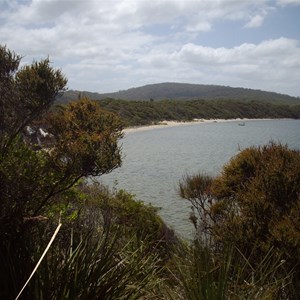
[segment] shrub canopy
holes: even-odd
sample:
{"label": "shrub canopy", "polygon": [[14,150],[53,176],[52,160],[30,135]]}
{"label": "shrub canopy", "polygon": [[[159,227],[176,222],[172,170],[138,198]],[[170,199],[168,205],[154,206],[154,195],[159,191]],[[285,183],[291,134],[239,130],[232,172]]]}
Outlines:
{"label": "shrub canopy", "polygon": [[[300,221],[299,217],[300,211],[300,152],[278,143],[271,142],[264,146],[247,148],[234,157],[223,169],[220,175],[215,178],[200,174],[195,176],[188,176],[180,184],[180,193],[182,197],[189,200],[193,205],[192,220],[198,231],[198,238],[211,238],[216,249],[222,249],[224,245],[231,244],[238,248],[254,264],[268,254],[271,248],[276,255],[284,260],[288,271],[296,267],[300,261]],[[300,276],[296,273],[295,277]]]}

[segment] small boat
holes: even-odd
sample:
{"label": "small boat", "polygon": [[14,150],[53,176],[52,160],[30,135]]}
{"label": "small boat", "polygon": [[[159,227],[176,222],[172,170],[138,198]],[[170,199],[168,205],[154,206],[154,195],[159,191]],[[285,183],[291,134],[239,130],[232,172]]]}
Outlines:
{"label": "small boat", "polygon": [[245,122],[241,122],[237,124],[240,126],[245,126]]}

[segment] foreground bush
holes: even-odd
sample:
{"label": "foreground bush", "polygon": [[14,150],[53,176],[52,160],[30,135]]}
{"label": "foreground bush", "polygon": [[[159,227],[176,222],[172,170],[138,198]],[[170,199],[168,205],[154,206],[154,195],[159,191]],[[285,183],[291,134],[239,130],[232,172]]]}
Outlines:
{"label": "foreground bush", "polygon": [[139,299],[143,296],[150,297],[164,298],[163,291],[167,288],[163,281],[166,275],[165,264],[173,255],[173,250],[179,242],[157,214],[156,209],[136,200],[130,195],[123,191],[113,194],[98,184],[90,186],[82,184],[76,188],[71,190],[68,196],[64,196],[64,200],[50,207],[45,214],[45,219],[32,221],[22,233],[22,243],[7,243],[7,252],[1,252],[1,295],[6,299],[14,299],[29,276],[56,227],[58,218],[61,217],[62,227],[45,258],[25,289],[20,299]]}
{"label": "foreground bush", "polygon": [[[51,68],[49,58],[20,68],[21,57],[5,47],[0,46],[0,232],[0,291],[2,299],[14,299],[30,274],[48,242],[59,218],[55,211],[60,207],[68,206],[73,212],[70,217],[73,221],[66,224],[65,219],[58,243],[53,245],[42,267],[48,269],[46,273],[38,273],[24,291],[23,299],[56,299],[62,297],[66,299],[75,299],[71,291],[75,291],[79,298],[83,298],[93,290],[98,298],[107,293],[116,296],[112,291],[119,284],[119,294],[127,295],[128,288],[133,279],[127,280],[125,273],[140,277],[133,267],[134,263],[128,270],[128,261],[134,257],[127,247],[135,237],[123,239],[119,234],[119,229],[113,230],[98,219],[95,228],[81,224],[79,210],[89,215],[85,206],[78,207],[80,199],[72,187],[87,176],[98,176],[110,172],[121,165],[121,155],[118,141],[122,136],[122,124],[117,116],[102,109],[97,103],[83,99],[55,110],[50,110],[58,96],[64,91],[67,81],[61,71]],[[118,270],[119,278],[117,284],[112,282],[110,287],[104,288],[106,278],[112,279]],[[131,250],[144,266],[139,252],[143,245]],[[101,273],[104,280],[94,280]],[[124,278],[126,284],[122,285],[120,277]],[[99,286],[104,289],[103,293],[99,291]],[[72,289],[68,284],[76,284]],[[86,291],[81,290],[85,285]]]}
{"label": "foreground bush", "polygon": [[187,177],[180,185],[181,196],[191,202],[194,209],[192,219],[198,231],[198,238],[209,239],[216,251],[222,251],[224,245],[229,244],[233,245],[243,254],[253,267],[267,255],[271,250],[275,259],[281,259],[284,263],[278,275],[293,273],[293,283],[290,287],[293,297],[300,296],[300,274],[298,270],[300,261],[300,225],[299,221],[300,205],[300,152],[289,149],[285,146],[271,142],[267,146],[249,148],[242,151],[227,164],[219,176],[215,178],[203,175],[199,175]]}
{"label": "foreground bush", "polygon": [[190,300],[233,299],[288,299],[287,292],[291,285],[291,274],[283,274],[278,277],[278,271],[283,272],[283,262],[279,259],[274,257],[274,253],[270,250],[263,258],[256,262],[256,265],[252,265],[246,257],[232,245],[226,245],[223,249],[222,253],[215,253],[210,244],[204,244],[196,239],[193,244],[189,247],[181,249],[176,258],[176,263],[174,279],[177,283],[172,295],[172,299],[186,299]]}

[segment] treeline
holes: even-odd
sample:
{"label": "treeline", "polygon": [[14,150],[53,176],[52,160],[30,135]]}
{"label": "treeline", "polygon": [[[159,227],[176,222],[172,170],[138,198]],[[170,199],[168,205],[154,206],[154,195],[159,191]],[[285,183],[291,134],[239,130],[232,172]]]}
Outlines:
{"label": "treeline", "polygon": [[195,119],[223,119],[246,118],[300,118],[300,105],[295,106],[270,104],[256,101],[247,102],[226,100],[212,101],[201,100],[181,101],[168,100],[156,101],[132,101],[109,99],[99,100],[102,107],[107,110],[117,113],[123,120],[126,126],[148,125],[166,120],[185,121],[189,121]]}
{"label": "treeline", "polygon": [[241,101],[246,102],[255,101],[266,102],[276,104],[300,105],[300,101],[299,97],[294,97],[287,95],[259,90],[242,88],[235,88],[227,86],[214,85],[194,84],[165,82],[165,83],[152,84],[111,93],[105,93],[103,94],[85,91],[78,91],[70,90],[64,93],[63,97],[61,99],[62,102],[68,102],[78,98],[80,96],[84,96],[94,100],[102,100],[108,98],[132,101],[149,101],[150,99],[159,100],[178,100],[182,101],[197,100],[201,99],[210,101],[215,100],[225,100],[229,99],[233,101]]}

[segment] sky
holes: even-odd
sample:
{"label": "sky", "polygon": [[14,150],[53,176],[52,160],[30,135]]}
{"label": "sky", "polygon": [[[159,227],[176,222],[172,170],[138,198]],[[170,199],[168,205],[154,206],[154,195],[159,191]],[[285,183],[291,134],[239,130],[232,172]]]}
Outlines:
{"label": "sky", "polygon": [[68,79],[68,89],[96,92],[112,92],[154,83],[169,82],[176,82],[220,85],[258,89],[296,96],[300,96],[300,0],[0,0],[0,44],[23,56],[22,64],[27,64],[49,57],[53,67],[61,69]]}

